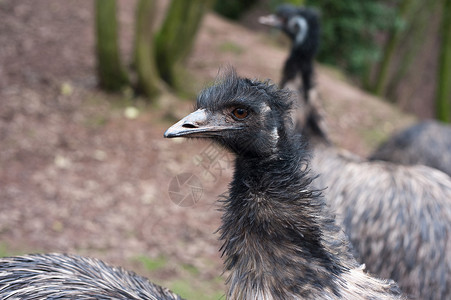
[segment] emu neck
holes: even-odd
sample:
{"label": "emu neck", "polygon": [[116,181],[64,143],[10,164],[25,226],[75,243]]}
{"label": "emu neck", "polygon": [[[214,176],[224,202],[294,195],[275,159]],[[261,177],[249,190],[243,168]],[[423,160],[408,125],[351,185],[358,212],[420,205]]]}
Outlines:
{"label": "emu neck", "polygon": [[306,138],[308,142],[310,148],[317,146],[323,146],[325,147],[332,146],[332,143],[327,132],[324,128],[324,126],[321,122],[321,118],[317,112],[314,109],[306,118],[305,122],[300,129],[302,136]]}
{"label": "emu neck", "polygon": [[225,268],[231,272],[229,279],[229,299],[287,299],[311,295],[311,290],[321,286],[332,294],[338,294],[333,277],[342,271],[341,263],[327,250],[322,237],[323,231],[336,230],[333,220],[322,217],[324,203],[318,192],[312,191],[310,187],[311,179],[308,174],[305,160],[306,152],[296,147],[294,141],[286,141],[278,144],[284,147],[273,157],[261,159],[237,157],[234,178],[231,185],[229,198],[224,201],[223,223],[220,229],[223,242],[222,250],[225,257]]}

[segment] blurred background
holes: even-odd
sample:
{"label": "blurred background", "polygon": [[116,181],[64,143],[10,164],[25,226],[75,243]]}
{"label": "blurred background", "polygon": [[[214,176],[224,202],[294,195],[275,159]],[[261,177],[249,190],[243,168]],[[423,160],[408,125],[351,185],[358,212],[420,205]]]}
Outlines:
{"label": "blurred background", "polygon": [[[0,256],[37,252],[66,252],[96,257],[139,273],[189,299],[219,299],[225,291],[216,230],[220,221],[216,196],[225,192],[232,173],[230,156],[206,143],[163,139],[164,129],[192,110],[197,92],[215,79],[221,67],[234,66],[241,76],[279,81],[283,64],[289,52],[291,42],[280,31],[258,24],[258,17],[274,12],[277,6],[285,2],[316,7],[321,15],[321,41],[315,69],[315,84],[326,113],[326,122],[335,143],[364,157],[395,131],[428,117],[450,122],[451,9],[449,0],[348,0],[344,1],[216,0],[103,0],[91,1],[69,0],[0,0]],[[189,185],[191,174],[200,180]],[[197,188],[195,196],[191,189],[194,184]]]}

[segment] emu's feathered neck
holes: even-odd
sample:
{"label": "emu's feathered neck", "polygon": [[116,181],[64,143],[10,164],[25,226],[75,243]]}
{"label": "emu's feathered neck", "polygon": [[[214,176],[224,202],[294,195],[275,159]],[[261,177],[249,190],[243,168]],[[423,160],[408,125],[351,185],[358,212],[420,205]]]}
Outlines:
{"label": "emu's feathered neck", "polygon": [[[280,150],[276,156],[255,159],[237,156],[234,177],[231,184],[229,197],[223,201],[224,207],[223,223],[220,228],[223,252],[226,270],[231,271],[229,279],[229,299],[287,299],[309,295],[313,289],[323,289],[336,296],[339,292],[334,280],[345,268],[337,252],[347,253],[347,250],[338,249],[342,244],[342,240],[335,240],[335,246],[323,238],[324,233],[330,236],[337,236],[338,230],[332,218],[328,218],[320,192],[312,190],[310,186],[312,179],[309,175],[307,161],[308,154],[298,139],[281,138],[279,144]],[[345,255],[344,259],[354,262],[352,257]]]}

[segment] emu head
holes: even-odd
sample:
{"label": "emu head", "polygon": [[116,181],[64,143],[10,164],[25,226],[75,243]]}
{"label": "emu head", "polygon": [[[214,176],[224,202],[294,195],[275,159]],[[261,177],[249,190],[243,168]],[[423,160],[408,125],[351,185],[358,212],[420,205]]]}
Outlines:
{"label": "emu head", "polygon": [[259,22],[262,24],[274,27],[282,30],[292,39],[295,46],[303,44],[307,36],[309,29],[308,15],[312,12],[303,8],[299,8],[289,4],[283,4],[278,7],[276,13],[268,16],[263,16],[259,18]]}
{"label": "emu head", "polygon": [[213,85],[203,90],[197,98],[197,110],[187,116],[175,124],[166,131],[164,136],[168,138],[176,137],[199,138],[209,138],[225,147],[238,155],[260,157],[271,155],[277,152],[279,143],[282,138],[288,136],[286,132],[292,130],[292,125],[290,112],[293,102],[288,90],[280,90],[274,85],[267,82],[256,81],[238,77],[234,70],[230,70]]}

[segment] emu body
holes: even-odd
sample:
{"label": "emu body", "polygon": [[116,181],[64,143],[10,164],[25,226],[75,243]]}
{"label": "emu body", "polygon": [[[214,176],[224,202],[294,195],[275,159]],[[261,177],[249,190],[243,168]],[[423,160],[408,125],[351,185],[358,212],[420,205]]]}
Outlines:
{"label": "emu body", "polygon": [[152,283],[145,278],[119,268],[110,266],[100,260],[73,255],[55,254],[36,254],[23,256],[0,258],[0,299],[25,299],[29,300],[52,299],[106,299],[129,300],[133,299],[140,300],[182,300],[182,298],[167,289]]}
{"label": "emu body", "polygon": [[314,9],[297,7],[287,4],[278,7],[276,14],[260,18],[260,22],[264,24],[276,27],[283,31],[292,40],[292,47],[289,55],[285,62],[279,87],[284,88],[288,82],[292,80],[299,74],[302,80],[304,97],[309,98],[309,92],[313,85],[312,81],[314,66],[313,62],[319,46],[320,24],[318,13]]}
{"label": "emu body", "polygon": [[389,161],[401,164],[409,165],[422,164],[442,171],[451,176],[451,126],[432,120],[420,122],[397,133],[387,141],[378,147],[378,148],[370,157],[371,160],[378,160]]}
{"label": "emu body", "polygon": [[360,261],[365,263],[370,273],[383,277],[394,279],[405,294],[414,299],[447,299],[451,297],[451,181],[447,174],[425,166],[407,166],[381,161],[369,161],[341,149],[330,143],[316,107],[310,101],[300,108],[300,114],[308,114],[297,119],[306,120],[304,124],[299,125],[308,141],[313,154],[312,169],[315,173],[320,174],[316,182],[317,187],[323,189],[329,204],[337,213],[337,220],[340,222],[354,247]]}
{"label": "emu body", "polygon": [[309,173],[308,161],[309,155],[291,123],[290,112],[293,102],[286,90],[280,90],[269,83],[240,78],[232,71],[226,76],[199,94],[197,101],[198,110],[181,120],[166,131],[165,137],[181,137],[208,138],[236,154],[235,169],[228,196],[222,199],[222,224],[219,230],[223,244],[221,249],[226,270],[229,274],[227,298],[235,300],[244,299],[278,300],[299,299],[402,299],[396,283],[373,278],[365,272],[352,255],[346,238],[326,206],[321,193],[312,186],[313,177]]}

